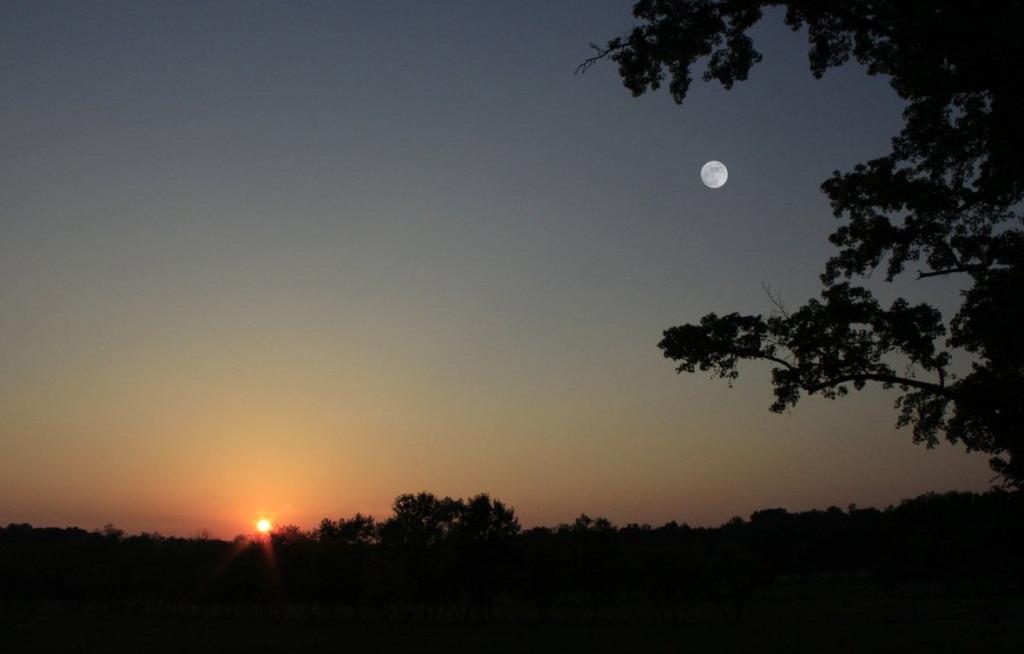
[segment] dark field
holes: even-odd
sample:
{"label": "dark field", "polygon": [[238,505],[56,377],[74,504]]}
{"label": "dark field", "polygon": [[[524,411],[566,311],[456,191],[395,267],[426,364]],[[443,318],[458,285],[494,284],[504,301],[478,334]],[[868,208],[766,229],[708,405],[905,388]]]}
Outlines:
{"label": "dark field", "polygon": [[238,617],[160,616],[133,615],[129,612],[97,614],[92,606],[75,615],[57,607],[23,607],[0,614],[0,651],[11,652],[645,652],[1024,652],[1024,598],[980,590],[933,593],[931,589],[909,589],[887,600],[870,584],[781,585],[763,590],[747,605],[742,622],[737,622],[728,607],[706,602],[693,607],[684,624],[668,625],[648,603],[620,603],[604,606],[594,622],[588,608],[554,607],[551,624],[538,623],[530,607],[499,603],[494,624],[424,623],[418,614],[411,621],[387,624],[370,615],[363,624],[350,623],[341,611],[332,622],[324,612],[310,619],[298,606],[257,617],[239,609]]}

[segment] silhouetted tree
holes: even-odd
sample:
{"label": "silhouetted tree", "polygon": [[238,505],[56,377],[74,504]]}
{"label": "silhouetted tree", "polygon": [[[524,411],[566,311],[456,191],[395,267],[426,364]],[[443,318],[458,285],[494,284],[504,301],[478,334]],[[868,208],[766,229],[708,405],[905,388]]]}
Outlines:
{"label": "silhouetted tree", "polygon": [[455,500],[449,497],[439,498],[430,493],[423,492],[415,495],[405,494],[396,498],[393,505],[393,515],[380,526],[380,541],[388,548],[400,567],[400,573],[406,582],[402,589],[403,599],[419,604],[423,620],[432,620],[440,613],[448,612],[457,594],[454,564],[447,541],[455,526],[463,507],[462,500]]}
{"label": "silhouetted tree", "polygon": [[[811,70],[816,77],[854,57],[872,75],[885,75],[906,106],[904,125],[889,154],[834,174],[821,185],[842,225],[829,238],[839,250],[824,267],[822,296],[789,313],[780,304],[771,316],[709,313],[697,323],[668,328],[659,346],[666,357],[678,362],[678,372],[708,371],[727,380],[735,379],[739,360],[754,359],[770,362],[776,399],[771,409],[779,413],[796,404],[804,392],[833,399],[871,383],[900,388],[898,426],[912,425],[915,441],[934,447],[941,436],[990,455],[992,468],[1011,486],[1024,486],[1024,341],[1019,334],[1024,318],[1024,249],[1020,205],[1024,197],[1024,118],[1024,3],[994,2],[983,11],[962,0],[851,0],[837,3],[814,0],[641,0],[633,6],[639,24],[623,36],[610,40],[580,66],[584,70],[606,56],[617,63],[624,84],[635,96],[658,88],[667,78],[672,99],[681,104],[691,84],[691,66],[706,57],[705,81],[716,80],[728,89],[762,59],[747,33],[767,7],[786,7],[785,22],[794,29],[808,27]],[[918,264],[918,279],[958,275],[966,287],[959,310],[947,324],[935,307],[899,299],[884,308],[869,291],[850,282],[884,265],[888,282]],[[970,372],[959,377],[951,371],[952,350],[961,350]]]}
{"label": "silhouetted tree", "polygon": [[372,559],[371,546],[377,542],[378,526],[372,517],[356,513],[352,518],[333,521],[326,519],[322,520],[315,533],[321,547],[318,551],[320,576],[316,583],[316,594],[321,602],[329,604],[333,618],[335,601],[349,606],[352,610],[353,619],[357,622],[362,620],[363,602],[368,593],[372,570],[380,568]]}
{"label": "silhouetted tree", "polygon": [[563,527],[560,531],[564,537],[568,538],[572,548],[572,569],[574,590],[583,593],[589,601],[590,617],[592,622],[596,623],[601,605],[611,602],[622,584],[624,573],[623,559],[618,547],[617,529],[605,518],[592,518],[586,514],[581,514],[572,525]]}
{"label": "silhouetted tree", "polygon": [[393,504],[393,515],[380,526],[381,541],[389,545],[417,549],[426,548],[440,543],[452,529],[461,510],[461,500],[454,500],[449,497],[439,499],[431,493],[424,492],[417,494],[404,494],[397,497]]}
{"label": "silhouetted tree", "polygon": [[452,530],[451,536],[456,550],[459,584],[468,594],[469,605],[463,617],[468,620],[473,617],[480,621],[492,621],[494,616],[493,597],[501,589],[510,561],[510,542],[520,532],[520,526],[513,510],[498,500],[493,500],[486,494],[481,494],[469,499],[461,505],[457,521]]}
{"label": "silhouetted tree", "polygon": [[695,532],[686,525],[679,526],[674,521],[642,535],[649,536],[649,542],[645,550],[643,576],[645,594],[651,600],[662,619],[673,624],[684,623],[691,608],[714,585],[713,577],[703,545]]}

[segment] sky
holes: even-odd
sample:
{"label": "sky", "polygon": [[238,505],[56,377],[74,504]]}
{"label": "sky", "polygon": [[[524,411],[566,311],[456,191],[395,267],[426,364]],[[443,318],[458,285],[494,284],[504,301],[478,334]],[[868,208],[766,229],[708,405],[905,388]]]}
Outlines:
{"label": "sky", "polygon": [[[895,428],[894,392],[872,389],[835,402],[809,397],[788,414],[773,415],[767,366],[745,365],[734,389],[702,375],[678,376],[656,346],[664,329],[715,312],[769,313],[766,283],[792,307],[817,294],[835,220],[818,186],[834,171],[887,152],[904,106],[885,82],[850,64],[815,80],[808,70],[806,39],[770,12],[752,33],[765,61],[731,91],[697,81],[681,107],[663,91],[632,99],[610,62],[574,75],[592,43],[618,35],[632,24],[629,1],[580,2],[0,2],[0,457],[0,524],[102,526],[185,535],[204,529],[225,538],[249,530],[260,516],[305,527],[360,511],[385,518],[396,494],[425,490],[458,498],[486,492],[513,506],[525,526],[569,521],[584,512],[617,522],[714,524],[767,507],[883,506],[928,491],[987,489],[991,476],[985,457],[946,443],[929,451]],[[955,306],[957,288],[943,278],[887,285],[868,280],[880,293]],[[729,166],[729,182],[717,191],[700,185],[699,167],[713,158]]]}

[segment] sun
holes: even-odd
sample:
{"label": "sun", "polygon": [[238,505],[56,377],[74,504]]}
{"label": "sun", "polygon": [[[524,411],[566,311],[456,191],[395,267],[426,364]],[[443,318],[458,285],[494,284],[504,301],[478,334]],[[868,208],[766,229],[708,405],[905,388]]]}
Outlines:
{"label": "sun", "polygon": [[256,526],[257,530],[261,533],[267,533],[271,530],[272,526],[269,520],[265,518],[257,520]]}

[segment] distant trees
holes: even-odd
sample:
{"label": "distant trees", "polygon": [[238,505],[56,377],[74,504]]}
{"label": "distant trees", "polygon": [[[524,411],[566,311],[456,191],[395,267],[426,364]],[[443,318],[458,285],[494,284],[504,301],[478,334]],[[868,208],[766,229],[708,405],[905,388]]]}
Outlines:
{"label": "distant trees", "polygon": [[[913,426],[914,440],[934,447],[941,437],[991,455],[990,465],[1010,486],[1024,486],[1024,341],[1019,334],[1024,318],[1024,237],[1021,208],[1024,197],[1024,127],[1024,38],[1024,5],[1018,2],[993,3],[984,11],[959,0],[912,1],[868,0],[821,2],[813,0],[639,0],[632,11],[639,23],[624,35],[605,42],[580,70],[606,58],[616,62],[624,85],[636,96],[666,84],[673,99],[682,104],[692,82],[691,66],[705,60],[704,81],[716,80],[729,89],[762,59],[748,33],[767,7],[785,7],[785,22],[795,30],[807,26],[810,43],[810,69],[816,77],[854,57],[870,75],[884,75],[906,106],[903,129],[893,140],[892,153],[835,173],[821,185],[842,225],[829,238],[838,251],[825,265],[822,296],[791,312],[779,303],[771,316],[709,313],[697,322],[668,328],[659,346],[680,372],[708,371],[727,380],[735,379],[740,360],[770,362],[776,399],[770,410],[783,412],[807,393],[834,399],[872,383],[900,389],[898,426]],[[949,322],[932,305],[899,299],[885,307],[854,281],[881,267],[888,282],[916,267],[917,280],[949,276],[963,285],[962,304]],[[953,352],[959,350],[966,374],[956,374]]]}
{"label": "distant trees", "polygon": [[0,610],[28,611],[54,605],[79,614],[133,612],[159,615],[292,617],[298,619],[477,622],[533,617],[544,622],[584,622],[621,619],[624,614],[681,625],[698,609],[727,622],[744,621],[755,609],[755,600],[772,583],[871,582],[886,599],[933,583],[955,593],[1004,594],[1024,591],[1022,495],[993,491],[985,494],[959,493],[923,496],[883,511],[856,508],[794,513],[772,508],[709,530],[671,523],[655,528],[645,525],[614,526],[607,520],[583,515],[570,524],[521,531],[513,509],[484,494],[463,501],[424,493],[398,497],[394,514],[381,522],[359,514],[345,520],[326,519],[311,531],[282,525],[267,539],[169,538],[151,534],[129,535],[112,528],[91,532],[13,524],[0,529]]}
{"label": "distant trees", "polygon": [[351,546],[364,546],[369,545],[376,541],[377,535],[377,525],[372,516],[365,516],[357,512],[352,518],[333,521],[326,518],[322,520],[316,531],[316,536],[320,541],[339,543]]}

